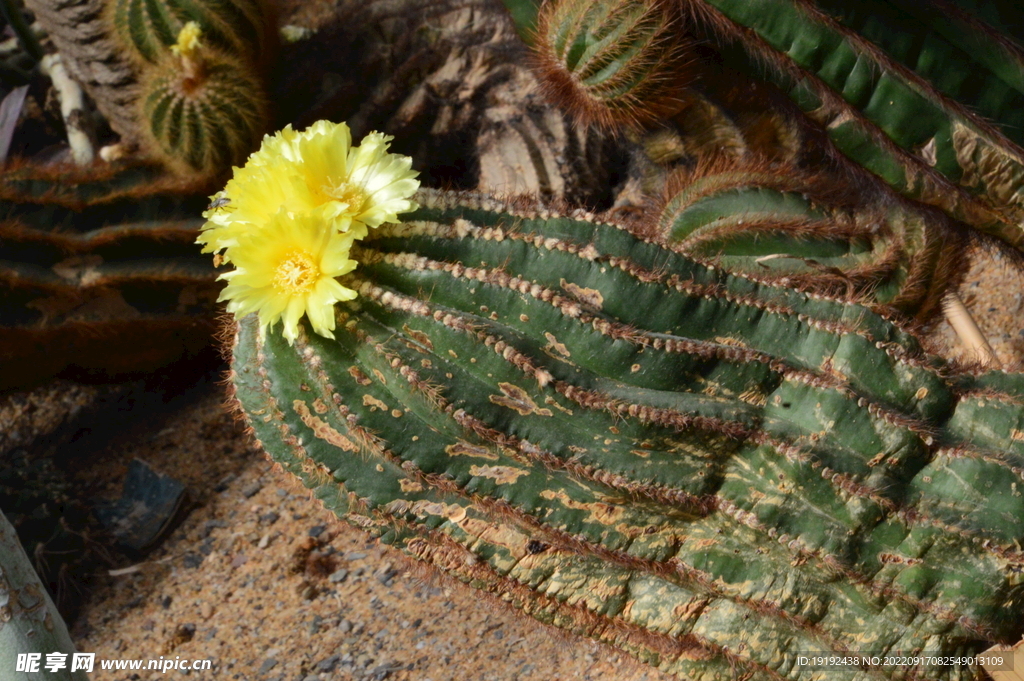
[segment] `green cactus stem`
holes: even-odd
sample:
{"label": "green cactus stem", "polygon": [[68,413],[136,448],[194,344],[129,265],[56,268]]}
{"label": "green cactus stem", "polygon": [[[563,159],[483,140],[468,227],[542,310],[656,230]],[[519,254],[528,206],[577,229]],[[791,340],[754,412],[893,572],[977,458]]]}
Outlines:
{"label": "green cactus stem", "polygon": [[188,22],[195,21],[209,44],[228,54],[232,54],[252,63],[258,63],[266,58],[269,18],[267,8],[262,0],[111,0],[112,25],[125,46],[129,46],[146,61],[158,65],[170,47],[175,44],[181,31]]}
{"label": "green cactus stem", "polygon": [[0,204],[5,216],[0,222],[0,354],[3,358],[0,389],[24,385],[71,368],[80,373],[112,376],[152,370],[180,357],[194,354],[207,345],[214,329],[217,291],[216,273],[208,259],[195,253],[194,241],[203,220],[192,217],[201,212],[208,199],[177,179],[156,179],[153,166],[86,169],[62,171],[25,167],[13,170],[0,181]]}
{"label": "green cactus stem", "polygon": [[[268,455],[311,487],[327,508],[423,562],[512,604],[540,620],[608,643],[683,679],[805,679],[794,657],[801,652],[921,652],[965,655],[1019,640],[1024,628],[1014,606],[1024,597],[1021,477],[1023,449],[1014,434],[1024,425],[1024,383],[1019,375],[962,376],[924,353],[914,335],[857,303],[731,275],[584,212],[561,214],[526,201],[508,204],[483,196],[424,191],[403,225],[380,227],[354,255],[361,264],[346,282],[361,295],[337,308],[336,341],[304,331],[292,347],[274,331],[262,339],[254,316],[238,324],[231,379],[239,407]],[[982,679],[980,667],[925,666],[830,670],[830,679]],[[980,438],[974,431],[990,421],[998,426]]]}
{"label": "green cactus stem", "polygon": [[692,80],[691,55],[671,37],[678,28],[679,18],[670,11],[668,4],[655,0],[601,0],[594,2],[575,0],[561,0],[544,4],[538,16],[535,46],[536,70],[549,97],[582,122],[613,129],[620,127],[636,127],[679,111],[684,104],[678,90]]}
{"label": "green cactus stem", "polygon": [[257,144],[268,123],[267,104],[259,81],[250,68],[236,59],[222,55],[209,48],[201,47],[189,56],[168,55],[159,65],[147,70],[142,81],[139,118],[146,127],[150,147],[181,175],[197,172],[205,178],[222,174],[234,164],[240,165]]}
{"label": "green cactus stem", "polygon": [[943,297],[964,270],[965,232],[936,211],[920,211],[915,204],[866,198],[845,192],[826,176],[812,176],[791,165],[720,162],[700,165],[694,170],[682,172],[670,180],[662,207],[652,213],[651,233],[665,236],[679,252],[751,278],[829,294],[860,293],[865,301],[887,305],[922,320],[927,320],[939,313]]}
{"label": "green cactus stem", "polygon": [[[44,675],[60,681],[87,681],[88,677],[84,671],[70,672],[72,656],[75,650],[66,626],[57,611],[50,597],[35,573],[13,527],[0,511],[0,665],[4,670],[5,678],[15,681],[30,681]],[[39,668],[34,672],[17,671],[18,654],[39,654]],[[45,671],[44,664],[48,653],[64,653],[65,669],[54,672]]]}
{"label": "green cactus stem", "polygon": [[1021,248],[1024,236],[1019,226],[1024,219],[1024,137],[1020,123],[1024,89],[1020,74],[1024,53],[1017,36],[989,23],[980,6],[953,7],[950,3],[906,1],[814,4],[805,0],[767,0],[755,3],[732,0],[687,0],[684,4],[707,32],[721,42],[733,41],[743,46],[749,59],[740,68],[757,71],[780,86],[824,130],[841,153],[878,176],[905,195],[937,206],[955,217]]}

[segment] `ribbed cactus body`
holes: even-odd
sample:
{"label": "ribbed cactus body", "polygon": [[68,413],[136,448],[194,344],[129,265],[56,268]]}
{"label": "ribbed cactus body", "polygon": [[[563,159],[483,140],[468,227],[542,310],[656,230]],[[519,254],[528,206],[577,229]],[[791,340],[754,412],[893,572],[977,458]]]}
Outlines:
{"label": "ribbed cactus body", "polygon": [[[667,671],[692,679],[804,677],[794,658],[799,652],[913,652],[966,654],[1019,639],[1024,627],[1009,604],[1020,601],[1024,500],[1015,494],[1022,448],[1004,432],[1023,423],[1021,377],[951,377],[921,350],[913,336],[860,306],[732,276],[586,214],[556,215],[541,207],[503,204],[485,197],[423,192],[404,225],[381,227],[364,244],[351,282],[361,297],[338,308],[337,341],[303,333],[293,347],[274,332],[261,339],[255,318],[242,319],[235,342],[232,380],[240,406],[267,453],[314,489],[327,507],[413,555],[552,624],[611,643]],[[831,678],[981,678],[977,667],[925,667],[914,670],[830,670]],[[990,413],[1002,413],[1004,426],[983,441],[962,439]]]}
{"label": "ribbed cactus body", "polygon": [[133,47],[144,60],[154,64],[159,63],[170,46],[174,45],[182,28],[190,21],[197,22],[202,31],[204,40],[229,54],[233,54],[248,62],[256,62],[265,57],[267,12],[263,0],[112,0],[112,17],[115,30],[124,43]]}
{"label": "ribbed cactus body", "polygon": [[749,60],[746,65],[779,85],[824,130],[841,152],[908,196],[940,207],[952,215],[1020,247],[1024,237],[1019,225],[1024,217],[1024,137],[1021,126],[1024,85],[1021,75],[1024,51],[1011,19],[1001,26],[998,13],[987,10],[988,3],[914,2],[910,1],[845,3],[830,1],[814,4],[800,0],[776,0],[754,3],[738,0],[689,0],[685,3],[716,40],[742,43]]}
{"label": "ribbed cactus body", "polygon": [[183,70],[180,60],[169,58],[148,72],[142,86],[141,119],[152,144],[164,155],[170,165],[206,175],[221,173],[233,165],[240,165],[256,145],[265,128],[267,120],[267,106],[260,84],[250,69],[240,62],[207,50],[196,74]]}
{"label": "ribbed cactus body", "polygon": [[966,245],[962,232],[933,212],[919,210],[913,204],[866,199],[841,192],[824,177],[812,177],[795,166],[718,163],[682,173],[671,181],[666,200],[654,220],[652,230],[670,240],[678,250],[730,271],[754,278],[820,292],[863,294],[864,300],[889,305],[925,320],[934,314],[962,266]]}
{"label": "ribbed cactus body", "polygon": [[5,216],[0,221],[0,341],[0,389],[24,385],[70,368],[80,373],[110,375],[150,371],[184,355],[195,354],[209,343],[219,287],[210,259],[197,253],[194,241],[203,220],[192,217],[201,212],[208,199],[178,181],[161,180],[155,167],[86,169],[69,174],[28,167],[10,172],[0,184],[0,208]]}
{"label": "ribbed cactus body", "polygon": [[683,101],[678,90],[689,80],[687,59],[683,47],[671,39],[679,19],[668,8],[668,4],[655,0],[600,0],[596,2],[572,1],[547,3],[540,11],[536,37],[536,58],[542,85],[552,98],[582,121],[609,127],[643,124],[679,110]]}

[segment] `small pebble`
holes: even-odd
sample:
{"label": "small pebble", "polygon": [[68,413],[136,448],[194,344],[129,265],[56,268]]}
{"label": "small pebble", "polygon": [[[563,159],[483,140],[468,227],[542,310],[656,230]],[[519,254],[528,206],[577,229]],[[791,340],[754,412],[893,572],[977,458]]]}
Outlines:
{"label": "small pebble", "polygon": [[223,492],[227,490],[230,482],[231,482],[237,477],[233,474],[228,474],[218,482],[214,488],[214,492]]}
{"label": "small pebble", "polygon": [[272,524],[277,521],[281,517],[276,511],[271,511],[267,513],[259,516],[259,522],[267,524]]}
{"label": "small pebble", "polygon": [[342,582],[347,578],[348,574],[348,570],[343,568],[336,571],[329,576],[329,581],[334,583],[338,583]]}
{"label": "small pebble", "polygon": [[345,555],[345,559],[349,561],[361,560],[366,558],[367,554],[363,552],[350,552]]}
{"label": "small pebble", "polygon": [[309,529],[308,534],[311,537],[317,537],[325,531],[326,527],[325,525],[317,525]]}
{"label": "small pebble", "polygon": [[197,568],[203,563],[203,556],[197,553],[189,552],[183,558],[183,565],[187,568]]}
{"label": "small pebble", "polygon": [[338,626],[341,633],[348,633],[352,630],[353,626],[351,622],[346,619],[342,619]]}
{"label": "small pebble", "polygon": [[261,665],[258,673],[263,674],[267,673],[271,670],[278,664],[278,660],[271,658],[267,658]]}
{"label": "small pebble", "polygon": [[263,549],[267,548],[270,542],[271,537],[270,533],[265,533],[260,539],[256,548]]}
{"label": "small pebble", "polygon": [[209,602],[203,601],[200,605],[199,611],[201,616],[204,620],[208,619],[212,616],[213,612],[213,606]]}
{"label": "small pebble", "polygon": [[242,493],[246,498],[250,498],[256,495],[262,488],[262,484],[258,481],[249,484],[242,489]]}
{"label": "small pebble", "polygon": [[221,528],[225,528],[229,526],[228,522],[218,519],[216,520],[209,520],[204,525],[201,535],[204,539],[208,537],[214,529]]}
{"label": "small pebble", "polygon": [[340,659],[339,655],[334,655],[315,664],[317,671],[322,673],[335,671],[334,670]]}

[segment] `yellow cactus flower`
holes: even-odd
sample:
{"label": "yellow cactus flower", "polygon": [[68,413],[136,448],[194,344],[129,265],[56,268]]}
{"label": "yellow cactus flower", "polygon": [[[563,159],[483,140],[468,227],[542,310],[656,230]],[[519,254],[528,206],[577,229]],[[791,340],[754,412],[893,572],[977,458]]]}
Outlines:
{"label": "yellow cactus flower", "polygon": [[331,216],[348,216],[354,221],[372,228],[388,222],[398,223],[398,214],[416,209],[416,204],[408,198],[419,188],[416,171],[411,170],[412,158],[387,152],[392,137],[376,132],[369,132],[358,147],[352,147],[350,130],[347,125],[320,121],[291,140],[292,154],[301,161],[298,166],[315,201]]}
{"label": "yellow cactus flower", "polygon": [[387,222],[398,222],[398,214],[418,207],[410,198],[419,186],[409,158],[387,152],[391,137],[372,132],[355,148],[347,125],[321,121],[298,133],[289,126],[275,134],[266,136],[260,149],[251,155],[244,167],[238,168],[223,190],[211,197],[211,204],[203,215],[207,219],[197,240],[205,253],[214,253],[216,264],[231,263],[236,268],[219,277],[229,283],[219,299],[229,301],[227,309],[238,317],[258,312],[262,333],[282,319],[284,336],[291,344],[297,336],[299,320],[306,315],[316,333],[333,339],[334,303],[355,298],[357,294],[334,279],[353,270],[357,263],[348,257],[353,242],[367,236],[368,229]]}
{"label": "yellow cactus flower", "polygon": [[[313,202],[305,183],[299,174],[286,164],[262,168],[255,173],[248,164],[245,168],[236,169],[235,176],[225,189],[211,197],[211,205],[202,215],[207,219],[196,242],[204,245],[203,253],[224,253],[222,260],[229,263],[232,259],[232,247],[238,244],[240,238],[257,230],[270,221],[281,210],[294,214],[313,213],[307,209]],[[350,220],[324,220],[333,224],[338,231],[351,232],[354,238],[363,238],[366,234],[366,228],[360,225],[352,225]]]}
{"label": "yellow cactus flower", "polygon": [[314,332],[334,339],[335,318],[334,307],[335,302],[354,299],[357,292],[342,285],[336,278],[353,270],[358,263],[348,257],[355,237],[351,234],[340,232],[331,224],[311,214],[290,214],[282,209],[265,224],[239,239],[228,251],[235,269],[219,276],[229,284],[221,293],[220,300],[229,300],[227,310],[239,318],[253,312],[258,312],[262,335],[279,320],[283,320],[283,335],[291,345],[297,337],[299,322],[304,315],[308,317]]}
{"label": "yellow cactus flower", "polygon": [[184,58],[189,59],[193,57],[196,50],[201,46],[200,39],[202,31],[199,25],[196,21],[189,21],[184,25],[179,33],[176,44],[171,46],[171,50],[174,55]]}
{"label": "yellow cactus flower", "polygon": [[[260,149],[252,154],[244,167],[236,169],[224,189],[214,196],[213,206],[203,215],[208,219],[199,242],[206,246],[205,252],[218,252],[234,243],[237,235],[260,225],[282,208],[293,213],[317,213],[322,219],[332,222],[339,231],[350,230],[357,239],[366,236],[366,227],[376,227],[386,222],[398,222],[398,214],[418,207],[410,198],[420,186],[409,157],[387,152],[390,137],[377,132],[369,133],[359,146],[353,147],[348,125],[320,121],[300,133],[288,126],[274,135],[266,136]],[[225,255],[227,261],[232,258],[229,250]]]}

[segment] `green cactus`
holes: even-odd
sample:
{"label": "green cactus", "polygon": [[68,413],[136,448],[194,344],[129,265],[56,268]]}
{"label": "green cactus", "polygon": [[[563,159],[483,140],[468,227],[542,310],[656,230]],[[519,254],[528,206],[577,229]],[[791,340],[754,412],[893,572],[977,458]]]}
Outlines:
{"label": "green cactus", "polygon": [[207,345],[214,328],[218,287],[210,260],[197,254],[193,243],[203,220],[193,217],[202,211],[207,199],[194,187],[166,177],[154,166],[91,168],[73,171],[26,167],[10,169],[0,181],[0,205],[5,217],[0,222],[0,355],[4,359],[0,377],[0,389],[24,385],[69,369],[79,373],[115,375],[153,370],[181,356],[194,354]]}
{"label": "green cactus", "polygon": [[733,273],[797,288],[835,294],[861,293],[866,301],[890,306],[924,321],[932,318],[939,309],[943,298],[965,268],[966,236],[941,215],[919,210],[908,202],[886,202],[857,195],[823,175],[813,176],[793,166],[720,162],[684,172],[670,180],[665,200],[649,230],[670,240],[674,248],[704,262],[711,262]]}
{"label": "green cactus", "polygon": [[[15,681],[29,681],[45,675],[58,681],[87,681],[88,677],[81,669],[71,672],[71,655],[76,651],[66,625],[58,613],[51,599],[35,573],[13,527],[1,511],[0,514],[0,613],[0,664],[4,669],[5,678]],[[35,672],[17,671],[18,655],[29,653],[39,654],[39,665]],[[65,668],[55,672],[45,671],[46,655],[50,653],[64,653]]]}
{"label": "green cactus", "polygon": [[601,0],[594,2],[575,0],[549,3],[543,6],[537,19],[536,44],[536,61],[542,84],[552,98],[564,102],[564,107],[580,121],[614,129],[620,126],[634,127],[673,114],[683,107],[683,101],[678,90],[692,80],[691,55],[672,37],[679,21],[665,3],[657,1]]}
{"label": "green cactus", "polygon": [[[546,622],[614,645],[683,679],[805,678],[795,659],[800,652],[969,654],[1020,639],[1024,626],[1011,606],[1024,596],[1020,480],[1024,385],[1019,375],[962,376],[924,353],[913,335],[858,304],[732,276],[582,211],[564,215],[524,202],[508,204],[483,196],[421,191],[419,209],[399,225],[376,229],[354,255],[361,263],[347,281],[361,296],[337,309],[336,341],[305,332],[292,347],[275,331],[262,338],[254,316],[238,323],[231,379],[238,405],[264,449],[287,470],[302,478],[328,508],[401,550]],[[923,666],[916,668],[830,670],[830,678],[979,679],[979,667]]]}
{"label": "green cactus", "polygon": [[223,173],[233,165],[241,163],[256,146],[266,127],[268,118],[267,107],[259,81],[245,65],[235,59],[221,55],[209,49],[202,49],[199,56],[191,60],[170,55],[157,66],[147,69],[142,80],[140,120],[144,122],[149,143],[168,164],[182,175],[197,171],[204,176],[215,176]]}
{"label": "green cactus", "polygon": [[73,488],[65,471],[49,456],[31,453],[23,449],[0,451],[0,507],[18,533],[21,543],[31,555],[37,573],[51,595],[58,611],[71,620],[77,614],[82,580],[97,567],[98,559],[87,539],[89,529],[89,510],[73,496]]}
{"label": "green cactus", "polygon": [[908,196],[940,207],[954,217],[1019,247],[1024,245],[1024,153],[1022,52],[1014,17],[1003,20],[985,3],[952,4],[936,0],[844,3],[830,0],[814,5],[803,0],[767,0],[760,2],[729,0],[687,0],[683,4],[706,33],[720,43],[736,43],[743,46],[746,58],[726,46],[725,50],[745,71],[757,73],[779,85],[827,134],[840,152]]}
{"label": "green cactus", "polygon": [[114,30],[126,46],[130,46],[147,62],[159,64],[170,47],[175,44],[181,31],[188,22],[193,21],[199,25],[205,39],[225,53],[235,55],[253,63],[266,59],[268,32],[268,10],[263,0],[111,0],[110,5]]}

